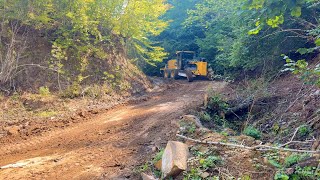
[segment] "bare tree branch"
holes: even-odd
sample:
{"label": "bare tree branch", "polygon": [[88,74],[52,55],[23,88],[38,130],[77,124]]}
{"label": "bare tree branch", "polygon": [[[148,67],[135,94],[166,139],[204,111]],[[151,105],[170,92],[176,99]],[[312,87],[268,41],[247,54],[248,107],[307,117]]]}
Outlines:
{"label": "bare tree branch", "polygon": [[265,145],[260,144],[260,145],[250,147],[250,146],[241,145],[237,144],[229,143],[218,142],[206,141],[202,141],[194,139],[178,134],[176,134],[177,137],[198,143],[202,144],[217,145],[228,146],[233,147],[246,149],[250,150],[263,151],[270,151],[275,150],[293,152],[303,153],[320,154],[320,151],[316,151],[297,149],[293,149],[280,147],[276,147]]}

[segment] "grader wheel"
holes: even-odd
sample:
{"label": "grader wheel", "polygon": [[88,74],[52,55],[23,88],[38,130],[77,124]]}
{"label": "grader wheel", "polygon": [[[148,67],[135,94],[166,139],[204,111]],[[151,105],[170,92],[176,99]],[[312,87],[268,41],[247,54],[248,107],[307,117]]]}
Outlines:
{"label": "grader wheel", "polygon": [[178,79],[178,70],[172,70],[171,73],[171,78]]}
{"label": "grader wheel", "polygon": [[170,78],[170,71],[168,70],[164,70],[164,78],[167,78],[165,79]]}
{"label": "grader wheel", "polygon": [[191,71],[187,70],[186,71],[185,70],[188,82],[192,82],[193,80],[193,75]]}

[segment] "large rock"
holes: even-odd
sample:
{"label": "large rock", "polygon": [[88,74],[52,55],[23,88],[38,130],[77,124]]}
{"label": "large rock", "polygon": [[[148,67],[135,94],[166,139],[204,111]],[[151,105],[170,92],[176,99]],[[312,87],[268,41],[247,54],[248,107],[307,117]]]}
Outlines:
{"label": "large rock", "polygon": [[163,174],[163,177],[166,178],[170,176],[176,176],[180,174],[183,171],[187,169],[187,162],[189,153],[188,146],[185,144],[180,142],[174,141],[169,141],[166,147],[162,157],[162,165],[161,169]]}

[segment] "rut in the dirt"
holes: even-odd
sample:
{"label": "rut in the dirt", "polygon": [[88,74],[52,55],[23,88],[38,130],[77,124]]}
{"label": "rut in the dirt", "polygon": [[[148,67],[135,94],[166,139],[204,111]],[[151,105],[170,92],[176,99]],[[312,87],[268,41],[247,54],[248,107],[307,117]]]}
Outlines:
{"label": "rut in the dirt", "polygon": [[12,143],[4,143],[1,145],[0,158],[0,179],[67,179],[86,179],[103,178],[107,179],[120,178],[135,179],[134,169],[141,164],[146,157],[150,154],[153,147],[159,148],[164,146],[168,140],[174,137],[176,128],[176,121],[183,113],[187,107],[199,105],[202,101],[206,89],[209,85],[219,89],[225,84],[221,83],[203,82],[195,82],[193,83],[182,83],[177,87],[158,93],[153,94],[150,100],[134,105],[130,105],[117,108],[105,113],[95,115],[91,119],[71,126],[64,129],[60,129],[45,133],[40,136],[31,137],[24,140]]}

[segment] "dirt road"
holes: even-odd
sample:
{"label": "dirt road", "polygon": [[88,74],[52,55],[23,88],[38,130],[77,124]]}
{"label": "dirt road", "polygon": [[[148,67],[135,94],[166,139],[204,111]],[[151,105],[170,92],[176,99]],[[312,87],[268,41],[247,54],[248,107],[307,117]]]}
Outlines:
{"label": "dirt road", "polygon": [[204,81],[200,82],[186,83],[181,81],[179,86],[157,93],[150,94],[151,99],[134,105],[128,105],[116,108],[107,112],[94,115],[88,120],[73,125],[64,129],[57,129],[49,132],[12,143],[4,143],[0,144],[0,179],[137,179],[138,177],[133,172],[135,168],[143,163],[144,159],[149,156],[155,147],[164,147],[167,141],[175,138],[175,133],[177,128],[176,123],[185,110],[202,102],[205,91],[208,85],[218,89],[223,87],[223,83],[212,82]]}

